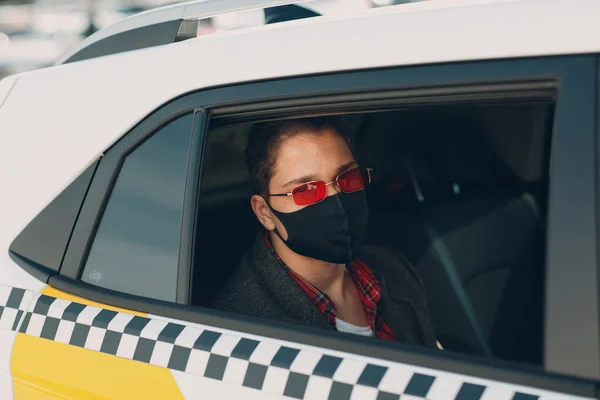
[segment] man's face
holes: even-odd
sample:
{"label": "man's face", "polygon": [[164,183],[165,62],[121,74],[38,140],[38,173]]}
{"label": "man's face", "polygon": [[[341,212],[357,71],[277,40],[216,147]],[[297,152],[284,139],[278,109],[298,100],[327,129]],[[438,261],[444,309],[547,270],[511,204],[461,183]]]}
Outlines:
{"label": "man's face", "polygon": [[[280,143],[273,173],[269,186],[269,194],[276,194],[288,193],[295,187],[301,184],[312,181],[323,181],[327,183],[332,182],[340,174],[356,166],[357,164],[346,141],[332,130],[327,130],[318,135],[309,133],[296,135]],[[268,197],[271,207],[280,212],[289,213],[308,206],[297,206],[291,196],[281,197]],[[287,231],[275,216],[271,214],[276,227],[283,237],[287,239]],[[330,196],[337,193],[334,185],[328,185],[326,194]]]}

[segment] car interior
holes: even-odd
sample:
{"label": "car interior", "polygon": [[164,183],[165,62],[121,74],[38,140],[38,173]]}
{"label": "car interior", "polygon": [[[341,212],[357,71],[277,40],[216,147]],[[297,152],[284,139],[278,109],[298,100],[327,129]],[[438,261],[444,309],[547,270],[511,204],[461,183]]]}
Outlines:
{"label": "car interior", "polygon": [[[549,102],[510,102],[490,104],[430,105],[334,116],[337,122],[353,139],[355,155],[362,166],[374,168],[373,182],[367,190],[370,212],[368,242],[397,249],[410,260],[419,272],[427,292],[429,306],[438,338],[446,350],[538,365],[542,365],[544,286],[545,224],[547,212],[549,154],[554,105]],[[227,280],[261,228],[250,207],[249,198],[252,193],[243,157],[246,136],[253,122],[222,124],[209,128],[205,149],[197,220],[192,299],[192,305],[207,306]]]}

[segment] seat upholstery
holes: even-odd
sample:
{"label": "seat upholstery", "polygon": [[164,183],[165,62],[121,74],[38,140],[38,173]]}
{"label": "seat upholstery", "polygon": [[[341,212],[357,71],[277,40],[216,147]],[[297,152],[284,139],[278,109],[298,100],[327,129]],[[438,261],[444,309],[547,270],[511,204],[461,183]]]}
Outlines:
{"label": "seat upholstery", "polygon": [[[417,267],[427,289],[430,309],[439,339],[447,349],[534,363],[541,363],[543,312],[543,254],[544,230],[536,199],[506,171],[481,139],[482,135],[473,126],[447,123],[443,125],[423,126],[410,142],[402,141],[400,146],[413,158],[419,158],[430,167],[435,177],[435,183],[421,185],[415,178],[412,199],[409,195],[410,187],[395,196],[395,204],[391,204],[389,198],[378,206],[374,200],[369,227],[370,241],[394,247],[404,253]],[[415,187],[423,195],[415,197]]]}

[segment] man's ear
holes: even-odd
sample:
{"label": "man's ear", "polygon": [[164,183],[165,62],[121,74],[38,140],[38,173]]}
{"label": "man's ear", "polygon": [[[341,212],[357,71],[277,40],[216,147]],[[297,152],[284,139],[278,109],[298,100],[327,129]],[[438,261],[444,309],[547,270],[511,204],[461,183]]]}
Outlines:
{"label": "man's ear", "polygon": [[253,195],[251,198],[251,206],[255,214],[262,225],[269,231],[274,230],[276,226],[273,215],[264,197],[257,195]]}

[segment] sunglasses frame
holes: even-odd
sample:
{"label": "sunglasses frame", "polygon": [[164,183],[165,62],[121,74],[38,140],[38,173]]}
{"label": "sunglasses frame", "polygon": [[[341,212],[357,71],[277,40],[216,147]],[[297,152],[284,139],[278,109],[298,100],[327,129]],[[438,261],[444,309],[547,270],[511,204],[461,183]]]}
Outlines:
{"label": "sunglasses frame", "polygon": [[[293,192],[298,188],[305,185],[313,183],[324,183],[326,187],[330,185],[335,184],[336,191],[339,193],[353,193],[358,192],[365,189],[372,181],[372,168],[364,168],[357,166],[346,171],[338,175],[332,182],[326,183],[323,181],[311,181],[300,184],[291,189],[289,193],[275,194],[266,194],[261,197],[275,197],[292,196],[293,200]],[[355,170],[359,170],[363,169],[367,172],[368,177],[368,181],[363,188],[355,191],[347,192],[342,191],[339,186],[339,177]],[[326,195],[323,199],[304,206],[307,206],[317,204],[325,199],[328,196]],[[295,201],[294,199],[294,203],[298,205]]]}

